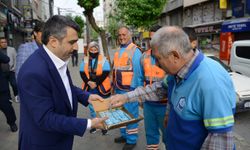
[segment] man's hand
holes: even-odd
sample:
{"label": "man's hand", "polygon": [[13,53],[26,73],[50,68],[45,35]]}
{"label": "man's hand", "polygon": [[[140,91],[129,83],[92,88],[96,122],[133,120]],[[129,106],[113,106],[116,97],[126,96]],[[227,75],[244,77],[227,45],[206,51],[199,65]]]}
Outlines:
{"label": "man's hand", "polygon": [[128,99],[125,95],[119,94],[115,95],[114,95],[110,97],[111,101],[110,99],[110,105],[112,108],[121,106],[128,101]]}
{"label": "man's hand", "polygon": [[93,89],[97,87],[96,83],[92,81],[88,81],[88,85],[89,85],[91,89]]}
{"label": "man's hand", "polygon": [[105,100],[100,96],[96,94],[90,94],[89,98],[88,99],[88,103],[92,104],[92,101],[101,101],[101,102]]}
{"label": "man's hand", "polygon": [[108,117],[103,117],[105,118],[97,118],[91,119],[91,128],[104,129],[104,124],[103,124],[106,119],[107,121]]}

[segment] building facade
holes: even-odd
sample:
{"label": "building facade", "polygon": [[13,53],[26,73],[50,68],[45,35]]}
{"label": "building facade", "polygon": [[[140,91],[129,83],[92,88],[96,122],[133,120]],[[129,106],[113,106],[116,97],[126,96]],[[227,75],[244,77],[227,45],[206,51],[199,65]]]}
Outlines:
{"label": "building facade", "polygon": [[[217,51],[218,53],[222,50],[226,49],[227,54],[227,58],[229,58],[230,40],[232,44],[234,40],[250,39],[250,25],[249,21],[250,7],[250,0],[188,0],[169,0],[159,19],[159,25],[176,25],[182,27],[193,27],[198,37],[198,46],[205,51]],[[224,40],[222,44],[222,39]],[[226,42],[226,46],[224,45]]]}
{"label": "building facade", "polygon": [[115,10],[115,0],[103,0],[103,8],[104,22],[104,27],[107,27],[109,24],[108,20],[110,15],[113,15]]}
{"label": "building facade", "polygon": [[31,40],[31,33],[36,22],[37,21],[46,21],[49,17],[53,15],[53,0],[0,0],[0,37],[6,37],[8,42],[8,45],[15,47],[17,49],[20,44],[27,41]]}
{"label": "building facade", "polygon": [[223,10],[219,8],[219,4],[217,0],[212,0],[210,1],[203,1],[197,4],[184,5],[184,9],[183,18],[184,21],[183,26],[187,26],[192,27],[194,28],[196,33],[197,33],[198,39],[198,47],[204,50],[214,50],[218,51],[219,49],[220,33],[221,25],[224,19],[223,16]]}
{"label": "building facade", "polygon": [[20,41],[21,42],[23,39],[23,33],[24,35],[23,26],[22,13],[20,8],[20,4],[19,1],[15,0],[1,0],[0,3],[1,20],[0,23],[1,27],[0,28],[0,36],[2,37],[6,37],[9,45],[14,46],[16,47]]}
{"label": "building facade", "polygon": [[219,4],[217,0],[169,0],[166,5],[165,9],[164,9],[159,21],[159,24],[164,25],[176,25],[182,27],[192,27],[194,28],[196,33],[197,33],[199,43],[198,44],[200,48],[205,50],[207,49],[211,49],[218,50],[219,48],[220,29],[223,21],[223,12],[224,11],[219,8]]}
{"label": "building facade", "polygon": [[173,25],[182,26],[183,22],[182,17],[183,19],[183,0],[168,0],[166,5],[159,19],[159,24],[163,26],[166,25]]}
{"label": "building facade", "polygon": [[226,9],[226,20],[223,21],[221,29],[220,38],[220,59],[224,60],[228,62],[230,58],[230,51],[232,44],[234,41],[250,39],[250,0],[230,0]]}

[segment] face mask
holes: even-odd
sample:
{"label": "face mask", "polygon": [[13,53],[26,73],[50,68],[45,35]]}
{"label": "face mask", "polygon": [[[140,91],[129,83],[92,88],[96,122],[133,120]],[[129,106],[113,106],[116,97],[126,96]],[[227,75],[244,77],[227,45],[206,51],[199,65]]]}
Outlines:
{"label": "face mask", "polygon": [[99,55],[99,52],[95,53],[93,53],[89,52],[90,57],[95,58]]}

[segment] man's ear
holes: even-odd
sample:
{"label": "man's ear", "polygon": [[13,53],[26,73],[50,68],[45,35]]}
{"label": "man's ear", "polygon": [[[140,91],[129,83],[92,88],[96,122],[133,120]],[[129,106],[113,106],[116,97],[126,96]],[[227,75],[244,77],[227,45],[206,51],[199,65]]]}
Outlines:
{"label": "man's ear", "polygon": [[48,43],[52,48],[56,48],[58,44],[58,40],[53,36],[50,36],[49,38],[49,42]]}
{"label": "man's ear", "polygon": [[178,51],[174,50],[173,52],[172,50],[172,55],[173,55],[175,59],[180,59],[181,57],[180,53]]}
{"label": "man's ear", "polygon": [[182,55],[180,54],[181,53],[175,50],[173,51],[172,52],[173,60],[175,64],[179,64],[182,57]]}
{"label": "man's ear", "polygon": [[197,40],[193,40],[191,43],[191,45],[193,49],[197,48]]}

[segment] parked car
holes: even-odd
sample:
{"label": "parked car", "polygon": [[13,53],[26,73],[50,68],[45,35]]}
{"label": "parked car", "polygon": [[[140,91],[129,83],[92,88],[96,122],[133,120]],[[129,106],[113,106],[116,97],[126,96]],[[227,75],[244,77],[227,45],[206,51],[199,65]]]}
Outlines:
{"label": "parked car", "polygon": [[240,74],[236,72],[233,72],[229,66],[225,64],[218,58],[212,55],[206,54],[204,54],[208,57],[214,60],[223,66],[224,69],[227,70],[231,77],[236,91],[237,96],[236,105],[236,112],[240,112],[250,110],[250,77],[243,75]]}
{"label": "parked car", "polygon": [[230,64],[229,64],[231,68],[233,71],[247,76],[250,77],[250,44],[250,40],[242,40],[238,41],[235,41],[232,46],[231,51]]}

